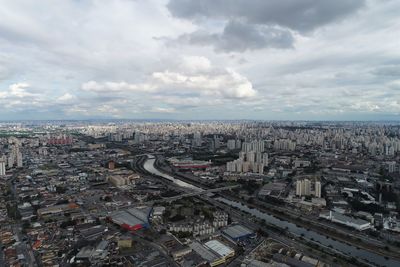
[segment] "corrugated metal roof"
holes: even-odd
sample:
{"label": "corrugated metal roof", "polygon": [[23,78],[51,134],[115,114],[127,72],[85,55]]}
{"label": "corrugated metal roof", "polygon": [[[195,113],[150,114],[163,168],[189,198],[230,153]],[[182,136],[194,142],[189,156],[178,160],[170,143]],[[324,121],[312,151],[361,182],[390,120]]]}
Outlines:
{"label": "corrugated metal roof", "polygon": [[253,232],[241,225],[236,225],[228,227],[222,232],[231,238],[235,239],[238,238],[248,235],[252,235],[253,233]]}
{"label": "corrugated metal roof", "polygon": [[217,240],[212,240],[205,243],[206,248],[207,247],[222,257],[225,257],[235,252],[234,251],[234,250],[222,243]]}
{"label": "corrugated metal roof", "polygon": [[188,246],[191,248],[203,258],[209,262],[213,262],[218,259],[218,256],[216,255],[211,251],[206,248],[201,244],[197,242],[193,242]]}

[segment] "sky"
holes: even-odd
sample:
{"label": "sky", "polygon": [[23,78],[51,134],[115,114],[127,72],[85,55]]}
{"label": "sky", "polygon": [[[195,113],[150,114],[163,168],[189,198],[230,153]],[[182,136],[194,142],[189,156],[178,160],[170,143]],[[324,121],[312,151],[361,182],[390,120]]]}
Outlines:
{"label": "sky", "polygon": [[226,119],[287,120],[400,120],[400,1],[395,0],[147,0],[0,0],[0,120],[124,118],[129,119]]}

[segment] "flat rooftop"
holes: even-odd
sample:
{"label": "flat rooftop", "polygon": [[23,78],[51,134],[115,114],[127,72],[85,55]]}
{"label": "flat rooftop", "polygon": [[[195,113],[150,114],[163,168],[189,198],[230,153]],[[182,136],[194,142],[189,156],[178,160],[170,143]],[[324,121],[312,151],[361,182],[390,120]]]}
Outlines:
{"label": "flat rooftop", "polygon": [[222,257],[225,257],[234,253],[234,250],[217,240],[213,240],[206,242],[204,245]]}
{"label": "flat rooftop", "polygon": [[228,227],[224,231],[223,229],[223,233],[230,237],[234,239],[237,238],[243,237],[248,235],[252,235],[253,233],[252,231],[245,227],[241,225],[236,225]]}
{"label": "flat rooftop", "polygon": [[126,210],[122,210],[115,212],[111,215],[111,218],[115,223],[120,224],[126,224],[132,226],[134,226],[140,224],[147,224],[148,222],[148,217],[149,209],[141,209],[131,208]]}
{"label": "flat rooftop", "polygon": [[216,261],[219,257],[211,251],[198,242],[195,241],[188,245],[191,248],[204,259],[208,261],[208,262],[212,262]]}

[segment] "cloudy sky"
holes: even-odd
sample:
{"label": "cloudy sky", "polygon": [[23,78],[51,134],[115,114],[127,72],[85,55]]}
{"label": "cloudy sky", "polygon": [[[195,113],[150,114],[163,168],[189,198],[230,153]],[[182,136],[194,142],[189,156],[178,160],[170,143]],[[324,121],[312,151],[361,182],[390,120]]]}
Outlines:
{"label": "cloudy sky", "polygon": [[158,118],[189,119],[317,119],[358,120],[400,119],[400,1],[396,0],[148,0],[0,0],[0,119]]}

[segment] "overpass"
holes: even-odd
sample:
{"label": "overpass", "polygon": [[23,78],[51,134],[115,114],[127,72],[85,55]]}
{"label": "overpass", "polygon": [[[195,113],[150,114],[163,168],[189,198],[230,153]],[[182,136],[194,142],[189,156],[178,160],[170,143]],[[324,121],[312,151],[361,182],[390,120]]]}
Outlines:
{"label": "overpass", "polygon": [[124,205],[116,208],[115,210],[125,209],[134,207],[143,206],[143,205],[147,206],[151,206],[156,202],[161,202],[159,201],[165,202],[169,202],[169,203],[182,198],[196,196],[204,195],[209,193],[213,193],[221,191],[229,190],[240,187],[240,185],[233,185],[231,186],[227,186],[218,188],[203,190],[202,191],[189,193],[181,194],[177,196],[170,197],[144,202],[128,205]]}
{"label": "overpass", "polygon": [[163,201],[172,202],[172,201],[186,197],[197,196],[206,194],[211,193],[222,191],[229,190],[240,187],[240,185],[233,185],[231,186],[227,186],[213,189],[201,190],[203,191],[189,193],[181,194],[181,195],[162,199]]}

